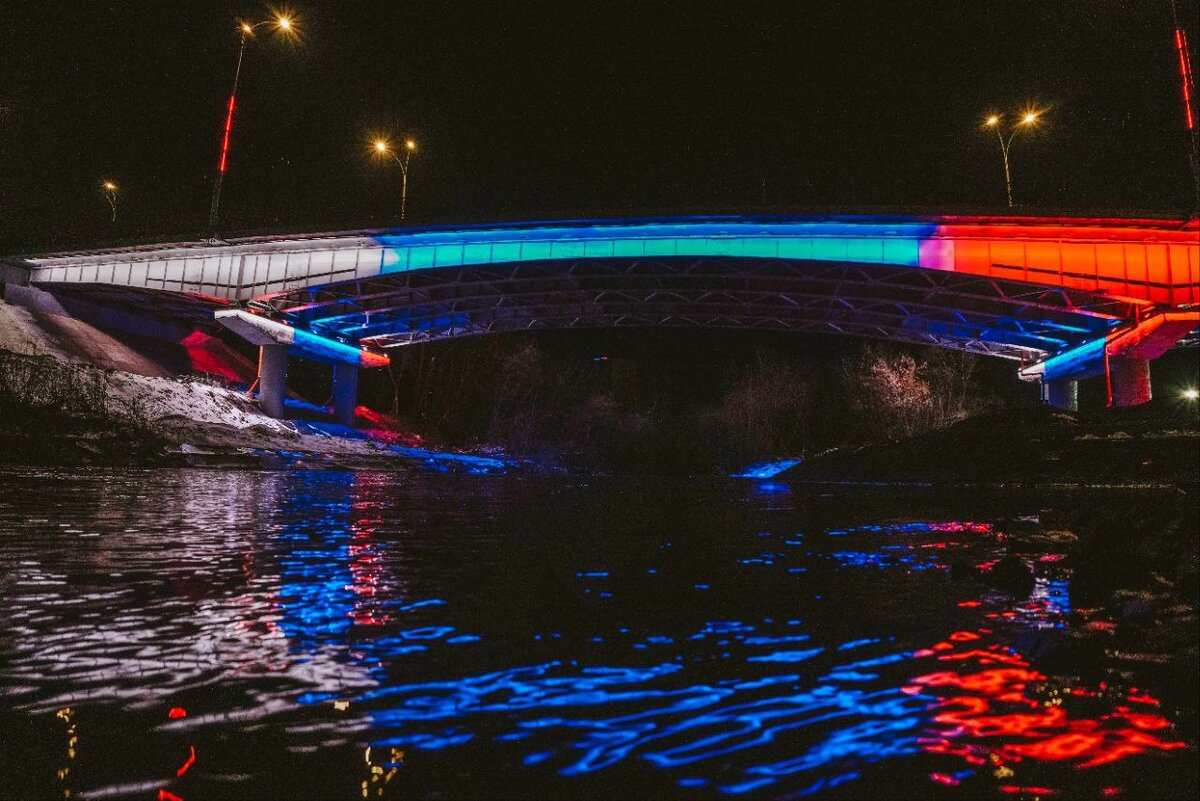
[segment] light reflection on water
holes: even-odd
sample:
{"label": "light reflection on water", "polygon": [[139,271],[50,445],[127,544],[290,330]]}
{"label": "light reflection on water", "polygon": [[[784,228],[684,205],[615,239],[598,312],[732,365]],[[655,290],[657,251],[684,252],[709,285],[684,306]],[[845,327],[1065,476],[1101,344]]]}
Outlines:
{"label": "light reflection on water", "polygon": [[[991,522],[871,516],[857,504],[818,503],[777,486],[646,487],[635,483],[333,473],[237,473],[157,471],[69,476],[31,472],[4,476],[13,491],[0,498],[0,562],[4,577],[3,695],[24,719],[78,721],[95,708],[96,735],[167,738],[174,749],[159,759],[130,752],[71,781],[96,795],[149,789],[183,799],[285,788],[320,797],[361,778],[362,793],[527,795],[598,794],[589,779],[604,776],[610,795],[711,793],[768,795],[1011,794],[1068,788],[1077,771],[1178,753],[1183,747],[1151,695],[1135,692],[1093,709],[1068,708],[1063,699],[1099,697],[1099,687],[1051,688],[1025,651],[1052,649],[1071,615],[1069,573],[1053,558],[1031,561],[1033,591],[1017,599],[980,581],[954,581],[952,565],[969,562],[984,576],[1005,552]],[[280,761],[324,755],[327,770],[302,790],[280,778]],[[262,744],[263,731],[277,731],[287,744],[282,755]],[[216,736],[246,743],[236,757],[211,744]],[[26,787],[47,787],[33,774]]]}

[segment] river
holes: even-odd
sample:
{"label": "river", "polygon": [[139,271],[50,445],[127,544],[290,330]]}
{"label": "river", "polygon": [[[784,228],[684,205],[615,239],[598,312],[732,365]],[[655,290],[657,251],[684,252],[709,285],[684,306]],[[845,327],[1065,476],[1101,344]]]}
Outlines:
{"label": "river", "polygon": [[[285,471],[21,469],[0,474],[0,797],[86,798],[609,798],[802,797],[856,798],[1196,797],[1195,714],[1171,695],[1160,658],[1129,659],[1116,670],[1078,642],[1116,622],[1072,609],[1073,540],[1049,532],[1095,498],[982,497],[798,487],[739,480],[618,479]],[[1015,531],[1044,543],[1037,549],[1013,549]]]}

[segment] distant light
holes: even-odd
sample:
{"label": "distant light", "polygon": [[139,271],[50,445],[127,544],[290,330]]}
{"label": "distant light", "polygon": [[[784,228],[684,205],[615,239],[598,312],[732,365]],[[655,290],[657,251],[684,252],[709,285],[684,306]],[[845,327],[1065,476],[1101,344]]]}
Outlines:
{"label": "distant light", "polygon": [[408,139],[405,143],[406,148],[411,151],[416,149],[416,144],[414,140]]}
{"label": "distant light", "polygon": [[997,115],[991,115],[986,118],[985,123],[988,126],[994,126],[1000,123],[1000,117]]}
{"label": "distant light", "polygon": [[249,34],[253,33],[253,26],[247,22],[242,22],[240,26],[242,33]]}
{"label": "distant light", "polygon": [[378,139],[374,141],[374,149],[380,153],[384,153],[388,151],[389,147],[388,143],[382,139]]}
{"label": "distant light", "polygon": [[1023,115],[1022,120],[1022,124],[1031,124],[1035,122],[1038,118],[1038,114],[1034,112],[1028,112]]}
{"label": "distant light", "polygon": [[107,191],[117,191],[117,186],[114,182],[110,181],[103,181],[102,188]]}
{"label": "distant light", "polygon": [[1184,390],[1182,394],[1184,399],[1194,401],[1200,398],[1200,389],[1194,388],[1189,388]]}
{"label": "distant light", "polygon": [[292,28],[292,24],[289,18],[285,16],[280,16],[277,20],[277,24],[280,29],[286,31],[290,31]]}

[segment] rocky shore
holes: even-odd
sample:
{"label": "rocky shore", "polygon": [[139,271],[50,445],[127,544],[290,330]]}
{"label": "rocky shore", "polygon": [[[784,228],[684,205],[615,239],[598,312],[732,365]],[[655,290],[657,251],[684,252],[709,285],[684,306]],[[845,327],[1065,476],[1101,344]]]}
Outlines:
{"label": "rocky shore", "polygon": [[396,444],[394,436],[269,418],[243,393],[200,378],[153,377],[77,364],[66,364],[47,356],[32,356],[0,352],[0,463],[36,465],[225,466],[404,469],[416,467],[486,473],[511,467],[507,460]]}

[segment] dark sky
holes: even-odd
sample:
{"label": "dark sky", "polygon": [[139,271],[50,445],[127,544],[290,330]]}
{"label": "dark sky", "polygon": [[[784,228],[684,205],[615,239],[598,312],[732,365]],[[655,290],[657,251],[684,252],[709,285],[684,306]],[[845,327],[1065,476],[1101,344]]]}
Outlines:
{"label": "dark sky", "polygon": [[[410,222],[671,212],[901,207],[929,210],[1001,209],[1004,201],[1000,151],[994,136],[978,129],[983,112],[1035,107],[1045,112],[1043,127],[1013,144],[1014,193],[1024,210],[1180,210],[1191,202],[1168,0],[875,0],[868,2],[470,2],[403,0],[288,0],[304,38],[294,44],[263,31],[248,49],[223,204],[224,232],[382,226],[396,220],[400,172],[371,159],[367,145],[372,130],[416,137],[421,147],[411,166]],[[189,236],[203,234],[223,115],[237,50],[236,19],[268,17],[264,4],[219,0],[0,0],[0,253],[107,239]],[[122,186],[121,222],[110,227],[98,184],[106,176]],[[1180,0],[1179,8],[1197,54],[1197,0]]]}

